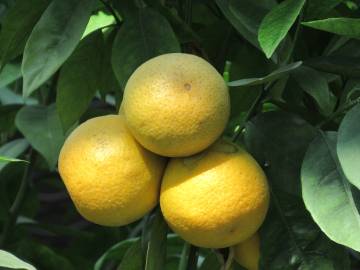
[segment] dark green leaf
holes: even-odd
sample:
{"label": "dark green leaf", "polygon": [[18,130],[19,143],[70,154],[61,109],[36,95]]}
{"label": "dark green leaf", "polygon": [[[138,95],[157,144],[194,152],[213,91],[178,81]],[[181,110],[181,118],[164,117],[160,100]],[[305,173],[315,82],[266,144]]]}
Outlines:
{"label": "dark green leaf", "polygon": [[355,38],[360,38],[360,19],[352,18],[327,18],[329,19],[317,20],[318,21],[303,22],[302,24],[308,27],[336,34],[350,37]]}
{"label": "dark green leaf", "polygon": [[216,0],[216,3],[224,15],[227,19],[237,31],[241,35],[253,45],[259,49],[259,44],[257,39],[257,35],[258,29],[262,19],[269,10],[273,5],[274,1],[256,1],[256,2],[248,0],[242,1],[237,1],[233,0],[229,1],[223,0]]}
{"label": "dark green leaf", "polygon": [[21,107],[20,105],[3,105],[5,106],[0,106],[0,133],[4,132],[5,133],[11,133],[15,131],[15,122],[14,124],[16,114]]}
{"label": "dark green leaf", "polygon": [[[3,69],[1,70],[0,75],[0,88],[4,87],[13,82],[21,77],[21,66],[20,64],[16,64],[10,63],[6,65],[5,65]],[[1,92],[1,88],[0,90]]]}
{"label": "dark green leaf", "polygon": [[100,76],[102,69],[102,64],[104,45],[103,35],[100,31],[96,31],[89,35],[82,40],[79,45],[62,67],[60,73],[57,88],[56,106],[64,131],[68,130],[81,116],[85,112],[96,92],[100,87]]}
{"label": "dark green leaf", "polygon": [[113,246],[104,253],[96,262],[94,268],[94,270],[101,270],[103,265],[104,265],[107,260],[115,259],[120,260],[124,257],[124,255],[128,249],[129,247],[130,249],[131,245],[139,240],[139,238],[133,238],[122,241]]}
{"label": "dark green leaf", "polygon": [[[24,139],[16,139],[12,141],[5,144],[0,147],[0,157],[6,157],[11,159],[15,159],[25,151],[29,145],[27,141]],[[8,164],[10,160],[7,162],[0,162],[0,171]]]}
{"label": "dark green leaf", "polygon": [[330,270],[350,270],[349,258],[345,248],[332,242],[323,234],[312,220],[309,214],[306,210],[300,198],[296,198],[283,194],[282,192],[273,190],[271,206],[265,221],[260,229],[260,238],[261,242],[260,249],[260,270],[274,270],[278,269],[295,270],[313,270],[317,269]]}
{"label": "dark green leaf", "polygon": [[346,176],[349,181],[358,188],[360,189],[360,173],[357,166],[358,166],[360,159],[360,105],[357,105],[347,113],[342,122],[340,126],[339,131],[337,147],[337,151],[341,165]]}
{"label": "dark green leaf", "polygon": [[202,264],[201,265],[199,270],[217,270],[221,269],[221,265],[218,258],[217,257],[215,253],[216,252],[212,252],[206,256]]}
{"label": "dark green leaf", "polygon": [[[149,59],[162,54],[175,52],[179,52],[180,48],[178,42],[174,33],[166,19],[151,8],[140,8],[131,17],[127,18],[118,33],[113,44],[112,55],[112,63],[113,69],[117,78],[120,83],[122,88],[124,88],[127,81],[130,76],[137,67]],[[137,28],[137,32],[133,30]]]}
{"label": "dark green leaf", "polygon": [[300,173],[301,163],[308,145],[316,135],[316,129],[298,116],[282,112],[267,112],[256,116],[247,123],[245,129],[245,142],[247,147],[250,151],[261,164],[266,167],[267,176],[274,187],[295,194],[299,194],[300,190]]}
{"label": "dark green leaf", "polygon": [[23,95],[28,96],[53,75],[71,54],[80,40],[88,22],[92,10],[93,4],[95,0],[54,0],[46,10],[34,28],[26,44],[23,58],[22,71],[24,79],[23,90]]}
{"label": "dark green leaf", "polygon": [[303,90],[311,96],[316,102],[320,109],[320,112],[324,115],[328,115],[332,113],[336,104],[336,97],[332,93],[329,88],[328,83],[325,77],[319,72],[309,67],[303,66],[298,69],[292,73],[292,75]]}
{"label": "dark green leaf", "polygon": [[311,18],[320,17],[323,15],[325,15],[334,8],[342,2],[344,2],[344,0],[308,0],[307,2],[306,15],[307,18]]}
{"label": "dark green leaf", "polygon": [[150,238],[147,249],[146,259],[145,270],[160,270],[164,269],[165,264],[166,260],[166,252],[167,232],[167,228],[168,228],[160,211],[158,211],[153,221],[151,230],[150,234]]}
{"label": "dark green leaf", "polygon": [[122,261],[118,268],[118,270],[143,270],[143,254],[142,250],[141,241],[139,240],[135,242],[134,242],[126,252]]}
{"label": "dark green leaf", "polygon": [[53,169],[56,165],[59,153],[65,139],[62,129],[61,124],[54,105],[47,106],[27,106],[22,108],[18,113],[16,117],[16,126],[23,134],[35,150],[39,151],[47,161],[50,168]]}
{"label": "dark green leaf", "polygon": [[4,267],[12,269],[19,269],[32,270],[36,270],[36,268],[20,259],[12,254],[3,250],[0,250],[0,267]]}
{"label": "dark green leaf", "polygon": [[322,57],[310,58],[303,63],[306,65],[325,72],[339,74],[351,77],[360,77],[360,57],[355,57],[335,56],[320,56]]}
{"label": "dark green leaf", "polygon": [[276,80],[292,72],[301,66],[302,62],[300,61],[298,62],[292,63],[288,65],[281,67],[267,75],[267,76],[259,78],[250,78],[233,81],[228,83],[228,86],[232,87],[239,86],[250,86],[262,84]]}
{"label": "dark green leaf", "polygon": [[360,97],[360,79],[356,78],[352,78],[354,79],[349,79],[346,83],[342,94],[340,100],[338,107],[343,107],[348,105],[351,103],[355,102],[356,99]]}
{"label": "dark green leaf", "polygon": [[[353,189],[345,176],[340,166],[336,152],[336,146],[337,136],[334,132],[325,134],[322,132],[310,145],[305,156],[301,172],[303,198],[306,206],[315,221],[319,226],[327,235],[331,239],[336,242],[356,250],[360,252],[360,215],[356,205],[360,202],[360,191]],[[356,152],[353,148],[352,153]]]}
{"label": "dark green leaf", "polygon": [[268,58],[270,58],[280,43],[284,38],[288,32],[295,21],[301,10],[306,0],[285,0],[271,10],[265,17],[262,21],[259,29],[258,38],[261,47]]}
{"label": "dark green leaf", "polygon": [[22,53],[26,42],[34,26],[48,5],[50,1],[48,0],[17,0],[12,8],[8,12],[6,18],[2,24],[0,36],[0,69],[10,60],[14,58]]}

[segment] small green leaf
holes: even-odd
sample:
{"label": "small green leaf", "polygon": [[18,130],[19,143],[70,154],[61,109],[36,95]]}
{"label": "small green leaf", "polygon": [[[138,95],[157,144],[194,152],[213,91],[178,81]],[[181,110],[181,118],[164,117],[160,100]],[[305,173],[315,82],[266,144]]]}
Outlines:
{"label": "small green leaf", "polygon": [[339,131],[337,147],[337,151],[340,163],[347,178],[353,185],[360,189],[360,172],[357,167],[360,161],[360,104],[358,104],[347,113],[342,122],[340,126]]}
{"label": "small green leaf", "polygon": [[54,104],[47,107],[45,106],[25,106],[17,114],[15,122],[17,127],[22,133],[32,146],[35,149],[42,154],[47,161],[50,169],[54,168],[57,162],[58,156],[65,139],[59,117],[58,116]]}
{"label": "small green leaf", "polygon": [[91,16],[89,21],[83,34],[83,38],[95,31],[101,28],[115,23],[115,21],[114,16],[108,14],[102,11],[98,11],[97,13]]}
{"label": "small green leaf", "polygon": [[64,131],[68,130],[80,117],[86,110],[99,87],[100,76],[102,69],[102,62],[104,46],[103,36],[101,31],[96,31],[84,38],[69,58],[64,64],[61,69],[58,81],[57,90],[56,105],[62,124]]}
{"label": "small green leaf", "polygon": [[145,270],[163,270],[165,265],[166,259],[166,253],[167,231],[168,228],[160,211],[158,211],[153,221],[151,230],[150,234],[150,238],[147,249],[146,259]]}
{"label": "small green leaf", "polygon": [[[13,82],[21,77],[21,65],[16,63],[8,63],[8,64],[4,66],[4,67],[0,72],[0,88],[4,87]],[[0,90],[1,92],[1,88]]]}
{"label": "small green leaf", "polygon": [[20,269],[31,270],[35,270],[37,269],[33,266],[23,261],[17,257],[10,253],[3,250],[0,250],[0,266],[12,269]]}
{"label": "small green leaf", "polygon": [[281,67],[267,75],[267,76],[259,78],[250,78],[233,81],[228,83],[228,86],[233,87],[242,86],[242,87],[246,86],[250,86],[264,84],[278,79],[292,72],[298,68],[302,65],[302,61],[297,61],[299,62],[292,63],[288,65]]}
{"label": "small green leaf", "polygon": [[93,4],[95,0],[53,0],[38,22],[35,26],[27,42],[25,47],[22,65],[22,71],[24,80],[23,87],[23,95],[28,96],[52,76],[71,54],[80,40],[88,22],[92,10]]}
{"label": "small green leaf", "polygon": [[261,47],[268,58],[270,58],[280,43],[284,38],[288,32],[298,16],[306,0],[285,0],[271,10],[264,18],[261,23],[258,34],[258,39]]}
{"label": "small green leaf", "polygon": [[6,63],[22,53],[26,42],[34,26],[48,5],[50,1],[48,0],[17,0],[7,14],[6,17],[1,26],[0,39],[0,70]]}
{"label": "small green leaf", "polygon": [[261,113],[250,120],[245,127],[245,143],[250,152],[260,163],[260,165],[265,166],[269,180],[273,186],[277,188],[292,194],[299,195],[300,191],[300,173],[301,163],[309,143],[313,140],[317,133],[316,129],[300,117],[292,114],[279,111]]}
{"label": "small green leaf", "polygon": [[0,156],[0,163],[7,162],[23,162],[28,163],[28,161],[19,159],[13,158],[2,156]]}
{"label": "small green leaf", "polygon": [[303,66],[298,69],[292,73],[292,75],[303,90],[311,96],[316,102],[319,107],[322,114],[326,116],[332,113],[336,104],[336,97],[332,93],[329,88],[328,83],[325,77],[319,72],[309,67]]}
{"label": "small green leaf", "polygon": [[335,132],[330,132],[325,134],[322,132],[310,145],[305,156],[302,167],[301,174],[303,198],[306,206],[315,221],[330,239],[338,243],[349,247],[360,252],[360,215],[357,206],[360,202],[360,191],[352,187],[346,178],[339,163],[336,151],[336,146],[337,136]]}
{"label": "small green leaf", "polygon": [[101,270],[103,266],[107,260],[114,259],[121,260],[126,252],[131,246],[135,242],[139,241],[139,238],[130,238],[132,239],[128,239],[116,244],[107,250],[96,262],[94,268],[94,270]]}
{"label": "small green leaf", "polygon": [[307,22],[302,22],[303,25],[309,27],[319,30],[320,30],[336,34],[350,37],[355,38],[360,38],[360,19],[352,18],[330,18],[326,19]]}
{"label": "small green leaf", "polygon": [[139,239],[131,245],[124,255],[124,257],[121,263],[118,268],[118,270],[143,270],[143,253],[140,239]]}
{"label": "small green leaf", "polygon": [[[165,18],[154,10],[150,8],[139,8],[133,16],[126,18],[115,39],[112,50],[112,66],[115,74],[123,89],[129,77],[137,67],[149,59],[162,54],[176,52],[180,52],[180,47],[177,39],[171,27]],[[137,32],[133,30],[137,28]]]}
{"label": "small green leaf", "polygon": [[[0,171],[11,161],[19,161],[15,158],[17,157],[23,153],[27,148],[29,146],[28,142],[24,139],[16,139],[12,141],[11,141],[4,145],[0,147],[0,160],[4,161],[6,162],[0,162]],[[4,160],[5,156],[8,160]]]}

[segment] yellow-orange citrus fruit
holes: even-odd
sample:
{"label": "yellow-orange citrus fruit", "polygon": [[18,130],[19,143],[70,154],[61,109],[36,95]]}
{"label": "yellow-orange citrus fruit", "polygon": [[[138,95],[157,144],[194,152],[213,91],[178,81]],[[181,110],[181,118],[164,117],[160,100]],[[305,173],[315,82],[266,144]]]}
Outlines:
{"label": "yellow-orange citrus fruit", "polygon": [[67,189],[76,207],[82,216],[95,223],[108,226],[116,226],[128,224],[140,218],[148,212],[157,204],[158,200],[161,178],[164,166],[164,159],[148,151],[136,142],[126,127],[124,117],[116,114],[94,118],[85,122],[75,129],[67,139],[61,151],[59,159],[59,171]]}
{"label": "yellow-orange citrus fruit", "polygon": [[244,241],[234,246],[234,257],[237,262],[242,266],[249,270],[258,270],[259,268],[260,250],[260,241],[258,233],[255,233],[255,234]]}
{"label": "yellow-orange citrus fruit", "polygon": [[256,232],[264,220],[269,204],[269,192],[266,177],[261,168],[257,163],[247,152],[231,142],[220,140],[204,152],[188,158],[172,158],[165,170],[161,188],[160,201],[161,209],[167,222],[172,229],[183,238],[194,245],[207,248],[222,248],[231,246],[244,240]]}
{"label": "yellow-orange citrus fruit", "polygon": [[193,55],[180,53],[173,53],[159,56],[149,60],[137,68],[128,81],[125,88],[122,109],[129,128],[136,139],[146,148],[153,152],[164,156],[175,157],[192,155],[204,149],[214,142],[222,133],[229,117],[230,107],[229,93],[225,82],[218,72],[207,62],[201,58]]}

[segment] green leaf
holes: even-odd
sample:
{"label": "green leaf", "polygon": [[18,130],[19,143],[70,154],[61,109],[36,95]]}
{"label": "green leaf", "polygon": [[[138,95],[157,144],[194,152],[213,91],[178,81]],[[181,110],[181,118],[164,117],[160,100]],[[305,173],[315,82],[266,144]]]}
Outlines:
{"label": "green leaf", "polygon": [[306,206],[315,221],[326,234],[329,238],[336,242],[349,247],[360,252],[360,215],[357,206],[360,202],[360,191],[352,187],[346,178],[339,163],[336,151],[336,146],[337,136],[335,132],[330,132],[325,134],[322,132],[310,145],[303,162],[301,173],[303,198]]}
{"label": "green leaf", "polygon": [[17,127],[36,151],[37,150],[47,161],[50,169],[54,169],[57,162],[58,156],[65,139],[60,121],[55,108],[54,104],[47,107],[45,106],[24,106],[18,113],[15,122]]}
{"label": "green leaf", "polygon": [[278,79],[292,72],[298,68],[302,65],[302,61],[297,61],[299,62],[292,63],[288,65],[280,67],[266,76],[265,77],[257,78],[250,78],[233,81],[228,83],[228,86],[232,87],[241,86],[251,86],[255,85],[264,84]]}
{"label": "green leaf", "polygon": [[360,57],[335,56],[322,56],[308,59],[303,63],[306,65],[325,72],[343,75],[351,77],[360,77]]}
{"label": "green leaf", "polygon": [[0,89],[0,102],[4,105],[25,104],[30,105],[34,105],[38,104],[38,100],[34,98],[30,97],[29,98],[25,98],[21,95],[16,93],[10,89],[5,87],[6,88]]}
{"label": "green leaf", "polygon": [[[127,18],[118,33],[113,44],[112,55],[112,64],[114,72],[123,89],[129,77],[137,67],[149,59],[162,54],[176,52],[180,52],[179,44],[174,33],[166,19],[151,8],[139,8],[133,16]],[[137,28],[137,32],[133,30]]]}
{"label": "green leaf", "polygon": [[258,38],[260,45],[268,59],[271,57],[275,50],[286,35],[295,21],[301,10],[306,0],[285,0],[271,10],[264,18],[261,23],[258,34]]}
{"label": "green leaf", "polygon": [[216,0],[216,3],[221,11],[227,19],[236,30],[241,35],[255,47],[259,48],[259,44],[257,39],[257,35],[258,29],[263,18],[273,5],[273,1],[256,1],[256,2],[248,0],[242,1],[237,1],[233,0],[229,1],[225,0]]}
{"label": "green leaf", "polygon": [[111,25],[115,23],[115,21],[114,16],[108,14],[100,10],[95,14],[91,16],[89,21],[83,34],[83,38],[95,31],[103,27]]}
{"label": "green leaf", "polygon": [[167,225],[160,211],[158,211],[153,221],[151,230],[150,234],[150,238],[147,249],[146,259],[145,270],[160,270],[164,269],[165,264],[166,260],[166,253],[167,231]]}
{"label": "green leaf", "polygon": [[[24,139],[16,139],[14,140],[9,142],[5,144],[0,147],[0,159],[4,158],[2,157],[6,157],[10,160],[7,160],[9,162],[0,162],[0,171],[11,161],[13,161],[10,159],[15,159],[25,151],[29,145],[27,141]],[[7,161],[6,160],[2,160],[5,161]]]}
{"label": "green leaf", "polygon": [[245,127],[245,143],[250,152],[265,168],[270,181],[274,187],[293,194],[299,195],[300,191],[300,173],[301,163],[309,143],[310,143],[317,134],[316,129],[301,118],[292,114],[279,111],[274,111],[260,114],[250,120]]}
{"label": "green leaf", "polygon": [[292,73],[292,75],[303,90],[311,96],[316,102],[319,107],[321,113],[326,116],[332,113],[335,107],[336,103],[336,97],[332,93],[329,88],[328,82],[324,76],[319,72],[309,67],[303,66],[298,69]]}
{"label": "green leaf", "polygon": [[103,266],[107,260],[114,259],[121,260],[126,252],[131,246],[135,242],[139,241],[139,238],[130,238],[132,239],[128,239],[116,244],[107,250],[96,262],[94,268],[94,270],[101,270]]}
{"label": "green leaf", "polygon": [[88,22],[92,10],[93,4],[95,0],[54,0],[46,10],[34,28],[26,44],[22,64],[22,71],[24,80],[23,87],[23,95],[28,96],[53,75],[71,54],[80,40]]}
{"label": "green leaf", "polygon": [[301,199],[289,196],[279,191],[272,190],[272,196],[271,205],[265,221],[260,229],[260,239],[261,243],[260,248],[260,269],[310,270],[320,269],[329,270],[350,270],[350,263],[348,254],[345,248],[336,244],[331,241],[321,232],[316,224],[312,221],[311,217],[305,208]]}
{"label": "green leaf", "polygon": [[100,76],[102,69],[102,62],[104,46],[103,36],[101,31],[96,31],[84,38],[80,43],[73,53],[61,68],[57,88],[56,106],[60,117],[64,131],[68,130],[80,117],[86,110],[99,87]]}
{"label": "green leaf", "polygon": [[348,180],[355,186],[360,189],[360,174],[357,166],[358,166],[360,159],[360,105],[358,104],[347,113],[344,118],[340,126],[339,131],[337,146],[337,152],[341,166]]}
{"label": "green leaf", "polygon": [[19,159],[13,158],[2,156],[0,156],[0,163],[7,162],[5,163],[12,162],[23,162],[28,163],[28,161]]}
{"label": "green leaf", "polygon": [[141,243],[140,239],[139,239],[131,245],[124,255],[124,257],[121,263],[118,268],[118,270],[142,270],[143,268],[143,255]]}
{"label": "green leaf", "polygon": [[350,37],[355,38],[360,38],[360,19],[352,18],[330,18],[326,19],[307,22],[302,22],[303,25],[309,27],[319,30],[320,30],[336,34]]}
{"label": "green leaf", "polygon": [[0,35],[0,70],[6,63],[22,53],[26,42],[34,26],[48,5],[50,1],[48,0],[34,0],[30,1],[26,0],[17,0],[8,12],[4,21],[2,24]]}
{"label": "green leaf", "polygon": [[31,270],[35,270],[37,269],[33,266],[23,261],[17,257],[10,253],[3,250],[0,250],[0,266],[12,269],[20,269]]}
{"label": "green leaf", "polygon": [[[21,65],[16,63],[10,63],[6,65],[5,65],[3,69],[0,72],[0,88],[4,87],[13,82],[21,77]],[[1,92],[1,88],[0,90]]]}
{"label": "green leaf", "polygon": [[222,265],[220,264],[219,260],[216,255],[215,252],[212,252],[206,256],[199,269],[200,270],[217,270],[221,269]]}

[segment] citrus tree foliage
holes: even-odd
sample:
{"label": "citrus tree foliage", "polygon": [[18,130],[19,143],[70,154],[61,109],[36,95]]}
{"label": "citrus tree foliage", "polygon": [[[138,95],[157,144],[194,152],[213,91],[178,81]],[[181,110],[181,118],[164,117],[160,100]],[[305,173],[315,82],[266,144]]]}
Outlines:
{"label": "citrus tree foliage", "polygon": [[123,269],[170,270],[200,269],[204,270],[243,269],[232,260],[229,250],[209,250],[197,248],[184,242],[169,229],[157,209],[136,223],[121,228],[107,228],[88,223],[79,216],[67,193],[57,172],[57,157],[66,137],[78,124],[91,117],[118,112],[124,86],[134,70],[145,61],[160,54],[180,51],[198,55],[210,62],[227,79],[231,98],[231,117],[224,135],[245,146],[266,172],[271,188],[271,207],[260,232],[261,244],[260,269],[347,270],[360,269],[360,50],[360,5],[359,1],[329,0],[218,0],[212,1],[190,0],[0,0],[0,266],[9,269]]}

